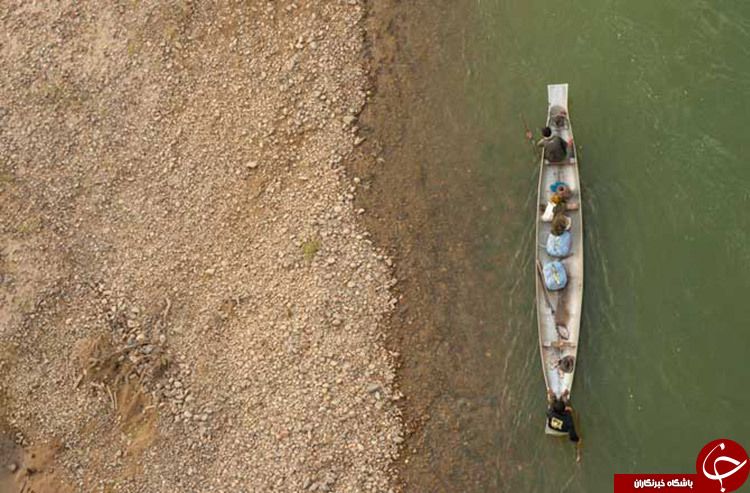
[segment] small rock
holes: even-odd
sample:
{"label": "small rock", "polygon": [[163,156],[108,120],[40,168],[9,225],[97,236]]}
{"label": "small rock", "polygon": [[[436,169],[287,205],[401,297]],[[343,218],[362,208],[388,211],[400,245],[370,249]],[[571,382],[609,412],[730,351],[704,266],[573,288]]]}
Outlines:
{"label": "small rock", "polygon": [[256,161],[249,161],[246,166],[250,169],[254,169],[258,167],[259,163]]}
{"label": "small rock", "polygon": [[15,473],[18,469],[18,465],[15,463],[11,463],[8,465],[8,469],[11,473]]}

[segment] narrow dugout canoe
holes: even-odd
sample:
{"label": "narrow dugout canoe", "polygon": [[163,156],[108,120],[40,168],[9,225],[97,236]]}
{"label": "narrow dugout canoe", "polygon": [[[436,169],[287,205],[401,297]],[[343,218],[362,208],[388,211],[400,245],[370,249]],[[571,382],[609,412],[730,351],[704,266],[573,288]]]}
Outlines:
{"label": "narrow dugout canoe", "polygon": [[[535,273],[538,328],[541,359],[546,387],[560,398],[565,391],[571,392],[577,361],[577,352],[579,340],[583,289],[583,265],[584,261],[581,195],[577,157],[568,107],[568,84],[548,85],[548,114],[547,123],[554,133],[569,143],[566,159],[557,163],[549,163],[543,151],[540,166],[536,226],[537,241]],[[565,213],[571,220],[570,229],[571,238],[570,254],[561,259],[548,254],[546,247],[551,230],[551,222],[542,221],[543,214],[550,199],[554,194],[550,187],[561,181],[569,188],[568,209]],[[542,272],[543,266],[552,261],[561,261],[567,276],[567,284],[563,289],[552,291],[547,289]],[[560,434],[546,426],[545,426],[546,434]]]}

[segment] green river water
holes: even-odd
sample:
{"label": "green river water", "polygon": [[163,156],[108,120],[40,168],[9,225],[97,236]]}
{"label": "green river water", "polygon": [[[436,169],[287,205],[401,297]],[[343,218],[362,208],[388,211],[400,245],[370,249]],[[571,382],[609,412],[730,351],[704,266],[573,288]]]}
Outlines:
{"label": "green river water", "polygon": [[[611,492],[614,473],[694,473],[698,450],[712,439],[730,438],[750,450],[750,364],[750,159],[750,140],[745,136],[750,109],[750,1],[657,0],[582,0],[573,2],[478,0],[471,2],[436,2],[427,22],[437,22],[424,55],[433,64],[425,77],[424,115],[410,123],[422,146],[421,190],[427,197],[431,238],[425,241],[424,284],[430,286],[439,337],[448,349],[437,349],[431,359],[444,367],[443,390],[451,405],[437,406],[427,432],[427,451],[436,480],[429,488],[442,491],[573,492]],[[534,297],[534,210],[538,170],[531,145],[524,138],[524,119],[537,135],[546,113],[546,83],[570,83],[570,112],[580,155],[585,227],[585,291],[581,343],[572,403],[582,415],[583,463],[576,468],[574,447],[543,435],[544,389],[538,354]],[[440,453],[442,431],[457,422],[463,437],[459,447]],[[450,455],[458,465],[446,472],[440,462]],[[482,472],[467,479],[467,466]]]}

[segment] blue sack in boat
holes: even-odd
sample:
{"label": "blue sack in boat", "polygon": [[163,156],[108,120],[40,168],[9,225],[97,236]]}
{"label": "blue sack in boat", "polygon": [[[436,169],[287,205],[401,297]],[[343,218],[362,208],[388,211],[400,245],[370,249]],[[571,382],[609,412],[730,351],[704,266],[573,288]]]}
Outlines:
{"label": "blue sack in boat", "polygon": [[553,261],[545,264],[543,268],[543,275],[545,284],[548,290],[553,291],[559,290],[565,287],[567,283],[567,275],[564,267],[562,263],[558,261]]}
{"label": "blue sack in boat", "polygon": [[547,252],[550,256],[562,258],[568,256],[570,253],[572,240],[570,231],[565,231],[562,235],[556,236],[552,234],[548,236],[546,248]]}

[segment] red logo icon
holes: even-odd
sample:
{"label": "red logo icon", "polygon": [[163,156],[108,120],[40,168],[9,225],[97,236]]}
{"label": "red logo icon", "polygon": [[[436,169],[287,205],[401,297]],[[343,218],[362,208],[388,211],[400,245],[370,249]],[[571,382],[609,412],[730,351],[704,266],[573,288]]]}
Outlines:
{"label": "red logo icon", "polygon": [[750,473],[750,467],[748,455],[742,446],[732,440],[720,439],[711,442],[702,448],[698,455],[696,466],[698,475],[704,484],[708,483],[713,485],[717,493],[729,493],[738,489],[744,484]]}

